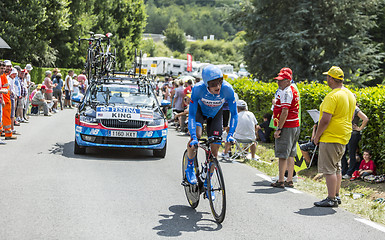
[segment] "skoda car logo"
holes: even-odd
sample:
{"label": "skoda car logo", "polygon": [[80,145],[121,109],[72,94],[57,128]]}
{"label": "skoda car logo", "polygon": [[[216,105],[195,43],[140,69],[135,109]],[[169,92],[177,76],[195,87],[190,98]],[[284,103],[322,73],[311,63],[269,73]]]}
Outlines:
{"label": "skoda car logo", "polygon": [[129,119],[118,119],[118,121],[123,123],[128,122]]}

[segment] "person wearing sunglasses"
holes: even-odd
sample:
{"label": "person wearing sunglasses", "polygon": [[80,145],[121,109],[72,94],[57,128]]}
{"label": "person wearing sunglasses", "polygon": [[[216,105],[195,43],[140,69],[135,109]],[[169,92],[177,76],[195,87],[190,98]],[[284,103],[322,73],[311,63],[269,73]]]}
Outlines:
{"label": "person wearing sunglasses", "polygon": [[[222,112],[223,108],[223,104],[227,101],[229,105],[231,115],[229,132],[226,139],[227,142],[236,142],[233,137],[238,121],[238,116],[234,90],[230,84],[223,80],[223,75],[221,69],[214,65],[207,65],[202,71],[202,81],[196,84],[192,89],[191,100],[189,106],[189,114],[188,127],[191,138],[187,145],[188,156],[188,164],[186,170],[186,177],[190,184],[196,184],[197,181],[194,170],[194,160],[196,156],[196,146],[199,144],[198,140],[202,134],[203,123],[207,122],[207,137],[218,137],[222,136],[222,126],[223,116]],[[217,142],[211,145],[212,153],[216,158],[221,142]]]}

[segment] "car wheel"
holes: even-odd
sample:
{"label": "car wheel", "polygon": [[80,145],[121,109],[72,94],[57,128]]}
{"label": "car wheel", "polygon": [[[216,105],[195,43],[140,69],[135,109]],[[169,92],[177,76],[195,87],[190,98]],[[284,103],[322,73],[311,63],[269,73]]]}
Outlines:
{"label": "car wheel", "polygon": [[153,152],[153,156],[155,157],[164,158],[166,154],[167,144],[167,142],[166,142],[164,147],[161,149],[154,149]]}
{"label": "car wheel", "polygon": [[76,140],[76,139],[75,137],[74,146],[74,154],[85,154],[86,152],[86,148],[84,147],[79,146]]}

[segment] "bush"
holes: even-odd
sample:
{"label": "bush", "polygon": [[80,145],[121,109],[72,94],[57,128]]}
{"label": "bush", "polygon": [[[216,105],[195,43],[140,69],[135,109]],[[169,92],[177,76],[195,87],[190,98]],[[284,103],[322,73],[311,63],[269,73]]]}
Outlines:
{"label": "bush", "polygon": [[[37,84],[41,83],[43,82],[45,77],[45,73],[47,70],[51,71],[54,69],[52,68],[34,67],[33,66],[33,70],[30,73],[31,77],[31,81],[32,81]],[[69,70],[74,70],[74,72],[78,75],[81,73],[82,69],[75,69],[61,68],[57,68],[59,69],[63,79],[64,80]],[[24,64],[23,66],[25,66]]]}
{"label": "bush", "polygon": [[[357,102],[361,110],[368,116],[369,120],[367,127],[362,132],[362,139],[360,143],[361,151],[364,149],[370,149],[373,153],[373,159],[377,166],[377,173],[385,173],[385,124],[383,121],[385,113],[385,86],[377,86],[379,87],[358,88],[348,87],[351,91],[357,95]],[[256,82],[246,78],[234,80],[229,80],[240,99],[245,100],[248,104],[249,110],[253,112],[260,123],[263,119],[262,116],[266,113],[271,113],[272,99],[278,87],[277,83],[272,83]],[[324,98],[331,90],[327,85],[314,82],[310,83],[297,83],[301,98],[301,132],[300,139],[304,139],[305,136],[311,136],[311,130],[314,123],[310,116],[305,110],[318,109]]]}
{"label": "bush", "polygon": [[[32,81],[37,84],[43,82],[45,77],[45,71],[49,70],[51,71],[54,69],[52,68],[37,67],[33,66],[33,70],[30,73],[31,77],[31,81]],[[59,68],[59,69],[63,76],[63,81],[69,70],[74,70],[74,72],[78,75],[81,73],[82,69],[73,69],[63,68]],[[23,70],[27,64],[21,64],[16,62],[12,62],[13,66],[19,65]]]}

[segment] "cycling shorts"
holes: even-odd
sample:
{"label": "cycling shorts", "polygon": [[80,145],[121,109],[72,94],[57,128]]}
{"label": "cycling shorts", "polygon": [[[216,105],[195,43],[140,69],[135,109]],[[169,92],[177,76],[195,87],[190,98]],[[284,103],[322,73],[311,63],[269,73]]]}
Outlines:
{"label": "cycling shorts", "polygon": [[222,135],[223,113],[222,107],[213,118],[207,118],[207,117],[203,115],[200,105],[198,103],[198,107],[196,115],[196,120],[197,126],[198,126],[202,127],[204,122],[208,123],[207,124],[207,136],[208,138],[214,136],[221,137]]}
{"label": "cycling shorts", "polygon": [[223,126],[224,128],[229,126],[230,114],[230,110],[223,110]]}

